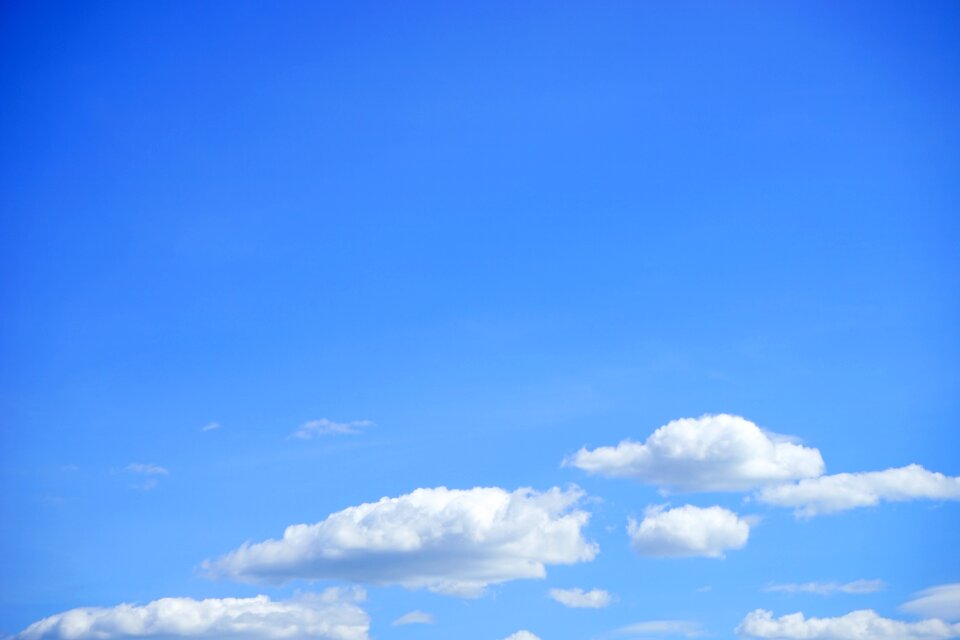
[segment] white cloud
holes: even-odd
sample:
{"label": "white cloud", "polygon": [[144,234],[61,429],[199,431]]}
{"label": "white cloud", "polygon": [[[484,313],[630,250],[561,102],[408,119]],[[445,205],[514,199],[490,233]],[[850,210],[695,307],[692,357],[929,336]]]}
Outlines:
{"label": "white cloud", "polygon": [[593,589],[588,591],[578,588],[571,589],[551,589],[549,593],[550,597],[556,601],[568,607],[577,608],[602,608],[608,606],[612,601],[612,597],[607,591],[599,589]]}
{"label": "white cloud", "polygon": [[960,637],[960,624],[950,624],[938,619],[923,620],[918,622],[905,622],[882,617],[872,610],[858,610],[839,617],[817,618],[806,618],[800,612],[775,618],[770,611],[759,609],[748,614],[735,631],[742,636],[775,640],[940,640]]}
{"label": "white cloud", "polygon": [[495,487],[453,491],[442,487],[415,491],[405,495],[351,507],[331,515],[319,523],[288,526],[281,539],[245,545],[204,567],[214,576],[221,575],[245,581],[281,583],[291,579],[337,579],[376,584],[395,584],[465,597],[478,597],[488,585],[515,579],[544,577],[549,564],[569,564],[592,560],[599,550],[596,544],[586,541],[582,533],[590,514],[574,508],[583,494],[578,488],[554,489],[541,493],[526,488],[510,492]]}
{"label": "white cloud", "polygon": [[169,473],[168,469],[155,464],[131,463],[124,469],[129,472],[147,475],[168,475]]}
{"label": "white cloud", "polygon": [[689,638],[695,638],[703,635],[700,625],[694,622],[679,620],[657,620],[653,621],[647,621],[631,624],[617,629],[612,635],[620,637],[650,637],[679,636]]}
{"label": "white cloud", "polygon": [[364,598],[362,590],[329,589],[320,594],[311,594],[288,601],[272,601],[268,596],[196,600],[189,598],[165,598],[142,605],[123,604],[109,608],[81,608],[54,615],[34,623],[13,638],[17,640],[114,640],[138,638],[170,639],[181,638],[215,638],[225,640],[298,640],[302,638],[317,638],[331,640],[368,640],[369,617],[356,603]]}
{"label": "white cloud", "polygon": [[873,593],[884,589],[886,585],[883,580],[866,580],[862,579],[846,583],[825,582],[790,583],[782,584],[771,584],[763,589],[768,592],[801,593],[810,593],[827,596],[837,593],[850,594],[864,594]]}
{"label": "white cloud", "polygon": [[220,429],[222,425],[218,422],[214,422],[206,423],[201,429],[201,431],[206,432],[214,430]]}
{"label": "white cloud", "polygon": [[435,624],[436,620],[434,615],[417,610],[414,610],[397,618],[392,624],[394,626],[400,626],[414,624]]}
{"label": "white cloud", "polygon": [[504,639],[505,640],[541,640],[539,637],[529,631],[525,630],[521,630],[514,633]]}
{"label": "white cloud", "polygon": [[642,443],[627,439],[616,445],[589,450],[585,448],[564,461],[565,465],[574,466],[593,474],[617,477],[628,477],[683,491],[712,491],[743,490],[766,484],[816,476],[823,472],[823,461],[818,449],[801,446],[789,438],[765,431],[749,420],[734,415],[721,414],[675,420],[659,428]]}
{"label": "white cloud", "polygon": [[796,483],[763,488],[759,494],[760,501],[779,506],[792,507],[799,518],[875,505],[882,501],[905,501],[919,499],[960,500],[960,477],[949,477],[939,473],[930,472],[919,465],[914,464],[899,468],[893,468],[877,472],[843,473],[802,480]]}
{"label": "white cloud", "polygon": [[936,586],[920,592],[911,600],[900,607],[902,611],[916,615],[953,621],[960,620],[960,583],[953,583]]}
{"label": "white cloud", "polygon": [[365,429],[376,424],[369,420],[359,420],[348,422],[337,422],[324,418],[320,419],[308,421],[301,425],[297,431],[292,434],[292,437],[300,439],[311,439],[317,436],[330,435],[359,434]]}
{"label": "white cloud", "polygon": [[634,550],[642,556],[669,557],[683,557],[698,556],[716,558],[723,558],[726,550],[743,548],[749,538],[750,524],[733,512],[718,506],[702,508],[691,505],[666,510],[663,506],[647,508],[644,519],[639,524],[631,518],[628,528]]}

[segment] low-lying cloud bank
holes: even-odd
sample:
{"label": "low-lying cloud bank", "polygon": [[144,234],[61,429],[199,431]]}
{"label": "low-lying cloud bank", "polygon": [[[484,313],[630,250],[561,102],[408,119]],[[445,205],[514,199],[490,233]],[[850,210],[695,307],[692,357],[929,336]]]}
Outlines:
{"label": "low-lying cloud bank", "polygon": [[819,451],[796,443],[792,439],[765,431],[752,422],[739,416],[721,414],[675,420],[659,428],[642,443],[627,439],[614,446],[606,446],[591,450],[584,448],[563,462],[596,475],[631,478],[681,491],[741,491],[773,483],[820,476],[825,465]]}
{"label": "low-lying cloud bank", "polygon": [[331,515],[319,523],[288,526],[281,538],[243,546],[217,560],[202,565],[212,576],[222,576],[248,582],[282,583],[294,579],[336,579],[380,585],[394,584],[463,597],[478,597],[488,585],[516,579],[545,577],[547,565],[590,561],[597,555],[598,547],[584,538],[582,531],[591,516],[575,508],[584,493],[575,487],[563,491],[557,487],[541,493],[527,488],[509,492],[497,487],[455,490],[439,487],[351,507]]}
{"label": "low-lying cloud bank", "polygon": [[15,640],[117,640],[139,638],[159,640],[195,638],[213,638],[225,640],[297,640],[303,638],[331,640],[368,640],[369,616],[356,604],[366,598],[362,590],[333,588],[318,594],[305,595],[289,601],[273,601],[265,595],[249,598],[231,598],[196,600],[189,598],[163,598],[144,605],[123,604],[106,608],[78,608],[42,619],[15,636]]}
{"label": "low-lying cloud bank", "polygon": [[628,528],[634,550],[640,555],[659,557],[689,557],[698,556],[714,558],[723,558],[727,550],[740,549],[748,542],[750,524],[733,512],[718,506],[700,508],[689,504],[668,510],[663,507],[652,507],[646,510],[644,519],[639,523],[633,520],[629,521]]}
{"label": "low-lying cloud bank", "polygon": [[770,611],[759,609],[748,614],[735,631],[743,637],[777,640],[943,640],[960,637],[960,624],[950,624],[938,619],[931,619],[914,622],[906,622],[882,617],[873,610],[858,610],[839,617],[807,618],[800,612],[775,618]]}
{"label": "low-lying cloud bank", "polygon": [[875,505],[883,501],[906,501],[920,499],[943,500],[960,500],[960,477],[950,477],[940,473],[928,471],[920,465],[913,464],[903,467],[874,472],[844,473],[801,480],[797,483],[766,487],[759,492],[759,499],[763,502],[777,506],[794,507],[797,517],[807,517]]}

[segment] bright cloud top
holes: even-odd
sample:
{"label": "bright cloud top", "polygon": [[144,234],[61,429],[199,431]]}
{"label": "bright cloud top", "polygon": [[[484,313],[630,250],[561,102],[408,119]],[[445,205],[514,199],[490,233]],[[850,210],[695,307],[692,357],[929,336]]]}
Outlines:
{"label": "bright cloud top", "polygon": [[413,624],[435,624],[436,620],[434,615],[424,612],[418,610],[414,610],[397,618],[392,624],[394,626],[401,626]]}
{"label": "bright cloud top", "polygon": [[512,634],[503,640],[541,640],[539,637],[529,631],[525,630],[521,630]]}
{"label": "bright cloud top", "polygon": [[363,590],[329,589],[322,593],[305,596],[289,601],[274,601],[263,595],[251,598],[232,598],[196,600],[188,598],[163,598],[142,606],[123,604],[110,608],[81,608],[54,615],[34,623],[13,638],[17,640],[107,640],[141,638],[214,638],[228,640],[279,640],[307,638],[334,640],[368,640],[369,617],[356,603],[364,599]]}
{"label": "bright cloud top", "polygon": [[838,593],[847,594],[867,594],[883,590],[886,586],[883,580],[866,580],[862,579],[846,583],[825,582],[790,583],[784,584],[773,584],[766,587],[763,591],[772,592],[797,593],[809,593],[826,596]]}
{"label": "bright cloud top", "polygon": [[872,610],[858,610],[839,617],[817,618],[806,618],[800,612],[775,618],[770,611],[759,609],[749,613],[737,628],[737,633],[747,637],[780,640],[939,640],[960,637],[960,624],[950,624],[938,619],[923,620],[918,622],[905,622],[882,617]]}
{"label": "bright cloud top", "polygon": [[374,426],[376,424],[369,420],[359,420],[348,422],[336,422],[322,417],[321,419],[309,421],[300,426],[298,430],[292,434],[292,437],[300,439],[311,439],[318,436],[329,435],[345,435],[358,434],[367,428]]}
{"label": "bright cloud top", "polygon": [[952,477],[929,471],[919,465],[913,464],[899,468],[893,468],[877,472],[843,473],[802,480],[796,483],[763,488],[759,495],[761,501],[778,506],[793,507],[800,518],[875,505],[882,501],[906,501],[918,499],[947,500],[960,500],[960,477]]}
{"label": "bright cloud top", "polygon": [[556,601],[568,607],[575,608],[602,608],[607,606],[612,602],[612,598],[610,594],[604,590],[598,589],[593,589],[589,591],[585,591],[579,588],[571,589],[551,589],[549,593],[550,597]]}
{"label": "bright cloud top", "polygon": [[690,505],[667,510],[663,507],[652,507],[647,509],[644,519],[639,523],[631,519],[628,528],[634,550],[641,555],[659,557],[688,557],[695,556],[723,558],[726,550],[742,548],[747,542],[750,529],[749,523],[733,512],[718,506],[703,508]]}
{"label": "bright cloud top", "polygon": [[954,621],[960,620],[960,583],[955,583],[936,586],[917,593],[914,599],[901,606],[901,610],[916,615]]}
{"label": "bright cloud top", "polygon": [[578,488],[563,490],[556,488],[540,493],[524,488],[510,493],[498,487],[453,490],[443,488],[419,489],[412,493],[344,509],[315,524],[290,525],[281,539],[246,545],[205,566],[211,573],[247,581],[281,583],[291,579],[337,579],[376,584],[395,584],[465,597],[478,597],[488,585],[515,579],[545,577],[547,564],[572,564],[594,559],[599,547],[585,540],[582,533],[590,514],[574,508],[583,494]]}
{"label": "bright cloud top", "polygon": [[749,420],[733,415],[721,414],[675,420],[659,428],[642,443],[627,439],[616,445],[589,450],[584,448],[565,461],[566,465],[574,466],[593,474],[617,477],[628,477],[684,491],[744,490],[761,485],[817,476],[823,472],[824,464],[818,449],[801,446],[785,437],[766,432]]}

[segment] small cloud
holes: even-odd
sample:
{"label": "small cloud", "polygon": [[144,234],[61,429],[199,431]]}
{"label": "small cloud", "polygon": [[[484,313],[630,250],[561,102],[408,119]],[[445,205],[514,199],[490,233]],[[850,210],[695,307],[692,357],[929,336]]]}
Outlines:
{"label": "small cloud", "polygon": [[203,426],[201,429],[202,432],[207,432],[215,430],[220,429],[222,425],[218,422],[214,421],[215,422],[210,422]]}
{"label": "small cloud", "polygon": [[359,420],[348,422],[336,422],[322,417],[321,419],[309,421],[300,426],[298,430],[291,435],[294,438],[306,440],[319,436],[328,435],[353,435],[362,433],[365,429],[376,425],[374,422],[369,420]]}
{"label": "small cloud", "polygon": [[540,638],[531,632],[526,630],[521,630],[512,634],[503,640],[540,640]]}
{"label": "small cloud", "polygon": [[392,626],[400,626],[414,624],[435,624],[436,620],[434,615],[417,610],[414,610],[398,618],[392,622]]}
{"label": "small cloud", "polygon": [[733,512],[718,506],[702,508],[691,505],[686,505],[672,509],[661,506],[648,507],[644,519],[639,523],[631,518],[628,523],[628,530],[634,550],[641,556],[658,557],[694,557],[725,558],[725,551],[743,548],[749,539],[750,523]]}
{"label": "small cloud", "polygon": [[128,472],[149,475],[168,475],[169,473],[168,469],[155,464],[131,463],[124,469]]}
{"label": "small cloud", "polygon": [[771,584],[763,589],[767,592],[800,593],[809,593],[827,596],[838,593],[849,594],[867,594],[882,590],[887,586],[883,580],[866,580],[862,579],[846,583],[826,582],[789,583],[783,584]]}
{"label": "small cloud", "polygon": [[636,623],[619,628],[610,635],[617,637],[628,637],[641,638],[675,636],[689,638],[695,638],[704,635],[701,626],[696,622],[681,620],[655,620]]}
{"label": "small cloud", "polygon": [[599,589],[594,589],[588,592],[578,588],[571,589],[551,589],[549,593],[550,597],[556,601],[568,607],[575,608],[602,608],[608,606],[612,601],[612,597],[607,591]]}
{"label": "small cloud", "polygon": [[68,473],[78,472],[80,469],[79,465],[73,464],[67,464],[60,467],[60,471]]}
{"label": "small cloud", "polygon": [[700,587],[696,589],[696,592],[703,593],[709,592],[713,590],[711,585],[706,585]]}

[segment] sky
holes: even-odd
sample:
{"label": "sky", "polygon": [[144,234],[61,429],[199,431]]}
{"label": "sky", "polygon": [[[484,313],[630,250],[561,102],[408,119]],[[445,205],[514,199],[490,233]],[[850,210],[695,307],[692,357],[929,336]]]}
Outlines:
{"label": "sky", "polygon": [[380,640],[728,639],[960,638],[960,228],[960,5],[954,2],[106,2],[15,2],[0,5],[0,636],[19,640],[173,638]]}

